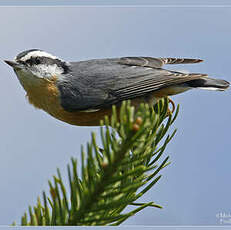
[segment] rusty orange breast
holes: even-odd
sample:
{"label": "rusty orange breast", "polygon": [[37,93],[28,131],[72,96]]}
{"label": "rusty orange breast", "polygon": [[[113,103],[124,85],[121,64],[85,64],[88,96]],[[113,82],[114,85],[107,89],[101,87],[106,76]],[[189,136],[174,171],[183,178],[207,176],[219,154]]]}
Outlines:
{"label": "rusty orange breast", "polygon": [[29,103],[33,105],[37,108],[42,109],[54,117],[60,120],[73,125],[84,126],[96,126],[100,124],[100,122],[104,117],[106,115],[111,116],[111,108],[106,109],[102,109],[98,111],[94,112],[79,112],[81,111],[71,112],[65,111],[61,105],[60,100],[60,96],[59,91],[56,85],[56,79],[55,77],[49,80],[44,79],[40,79],[36,86],[31,86],[24,85],[25,90],[26,90]]}

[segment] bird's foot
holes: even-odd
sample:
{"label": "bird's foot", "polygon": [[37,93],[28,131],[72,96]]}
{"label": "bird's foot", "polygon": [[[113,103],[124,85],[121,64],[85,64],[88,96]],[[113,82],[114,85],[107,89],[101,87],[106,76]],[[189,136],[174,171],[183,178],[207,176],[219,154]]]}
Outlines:
{"label": "bird's foot", "polygon": [[171,105],[172,109],[171,107],[171,111],[169,107],[167,113],[168,116],[173,114],[175,110],[175,104],[172,99],[168,97],[168,100]]}

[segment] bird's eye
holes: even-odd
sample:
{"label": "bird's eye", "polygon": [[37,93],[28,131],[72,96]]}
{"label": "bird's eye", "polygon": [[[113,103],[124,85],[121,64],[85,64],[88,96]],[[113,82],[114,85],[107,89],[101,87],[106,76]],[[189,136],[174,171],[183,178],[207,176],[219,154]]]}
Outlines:
{"label": "bird's eye", "polygon": [[39,58],[35,58],[35,64],[38,64],[36,65],[41,64],[41,60]]}
{"label": "bird's eye", "polygon": [[33,63],[32,59],[30,59],[25,62],[25,63],[29,65],[32,65]]}
{"label": "bird's eye", "polygon": [[41,64],[41,60],[37,57],[35,58],[31,58],[25,62],[27,63],[25,64],[32,66],[33,65],[37,65]]}

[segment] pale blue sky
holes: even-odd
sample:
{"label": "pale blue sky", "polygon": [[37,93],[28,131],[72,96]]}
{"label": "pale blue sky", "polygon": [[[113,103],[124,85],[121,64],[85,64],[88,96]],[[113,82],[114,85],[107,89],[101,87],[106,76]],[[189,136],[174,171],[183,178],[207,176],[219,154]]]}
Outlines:
{"label": "pale blue sky", "polygon": [[[129,56],[180,57],[192,57],[204,59],[205,63],[173,67],[176,69],[196,72],[207,73],[211,76],[225,79],[231,81],[230,68],[231,8],[226,7],[220,8],[164,8],[150,7],[145,8],[101,7],[46,8],[20,7],[0,8],[0,26],[1,30],[0,45],[0,59],[10,59],[23,50],[34,48],[43,49],[66,60],[82,60],[94,58]],[[231,192],[230,179],[231,170],[230,165],[231,160],[230,149],[230,90],[226,92],[211,92],[196,90],[173,97],[174,101],[181,106],[179,117],[174,125],[178,130],[177,134],[166,150],[165,155],[170,155],[171,165],[162,171],[163,177],[155,188],[143,197],[143,201],[154,201],[163,206],[163,210],[149,208],[126,222],[126,224],[167,225],[215,225],[220,223],[215,214],[219,212],[230,212],[230,196]],[[0,210],[0,224],[11,224],[15,219],[18,223],[20,218],[29,205],[35,204],[37,196],[41,194],[41,190],[48,190],[47,182],[59,167],[65,176],[66,166],[72,156],[78,157],[81,144],[89,140],[91,131],[98,131],[98,128],[75,127],[61,122],[41,111],[33,108],[25,99],[25,94],[14,73],[4,62],[0,60],[0,92],[1,102],[0,137],[1,141],[0,150],[0,179],[1,183]]]}
{"label": "pale blue sky", "polygon": [[196,0],[192,1],[180,0],[162,0],[158,2],[159,1],[147,0],[32,0],[34,1],[28,0],[1,0],[0,3],[2,5],[11,5],[13,6],[18,5],[23,6],[34,5],[38,5],[42,6],[46,5],[62,5],[60,6],[67,5],[132,5],[130,4],[137,5],[188,5],[209,5],[213,4],[217,5],[226,4],[230,4],[230,0]]}

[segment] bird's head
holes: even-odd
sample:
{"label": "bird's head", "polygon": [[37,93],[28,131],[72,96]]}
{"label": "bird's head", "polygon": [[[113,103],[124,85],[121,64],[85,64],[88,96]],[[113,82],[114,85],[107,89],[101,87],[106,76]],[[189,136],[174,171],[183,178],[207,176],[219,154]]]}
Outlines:
{"label": "bird's head", "polygon": [[20,81],[33,81],[37,79],[46,79],[48,80],[55,76],[58,77],[63,74],[67,73],[69,68],[69,63],[62,60],[44,51],[37,49],[32,49],[20,53],[15,57],[13,61],[11,61],[5,60],[5,62],[13,68],[17,75]]}

